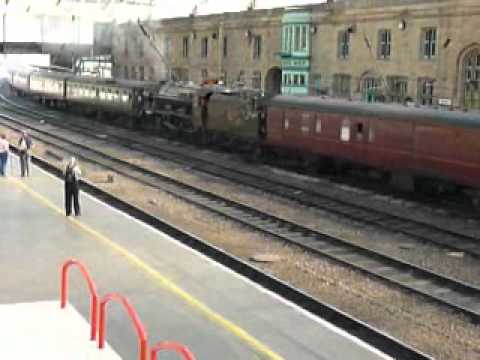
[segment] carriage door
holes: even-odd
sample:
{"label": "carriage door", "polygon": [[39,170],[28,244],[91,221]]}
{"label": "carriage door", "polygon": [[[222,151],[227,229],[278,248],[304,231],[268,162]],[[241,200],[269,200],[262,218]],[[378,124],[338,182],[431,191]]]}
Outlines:
{"label": "carriage door", "polygon": [[353,155],[356,160],[361,163],[365,161],[368,154],[369,132],[369,120],[366,118],[357,118],[352,121],[352,145],[354,146],[355,152]]}

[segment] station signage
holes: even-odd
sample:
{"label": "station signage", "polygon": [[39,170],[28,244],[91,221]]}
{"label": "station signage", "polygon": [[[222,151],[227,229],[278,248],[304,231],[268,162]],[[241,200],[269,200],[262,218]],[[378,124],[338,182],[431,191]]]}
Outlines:
{"label": "station signage", "polygon": [[438,104],[442,106],[451,106],[452,104],[452,100],[447,98],[443,98],[445,99],[440,99],[438,100]]}

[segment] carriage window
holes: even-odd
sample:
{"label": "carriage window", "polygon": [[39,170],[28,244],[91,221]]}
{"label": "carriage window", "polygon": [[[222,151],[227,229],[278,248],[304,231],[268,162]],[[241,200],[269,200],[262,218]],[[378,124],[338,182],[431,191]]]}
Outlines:
{"label": "carriage window", "polygon": [[357,129],[356,136],[356,140],[359,141],[363,141],[363,124],[361,123],[357,123],[356,126],[356,131]]}
{"label": "carriage window", "polygon": [[303,113],[302,116],[301,132],[305,134],[310,132],[310,113]]}
{"label": "carriage window", "polygon": [[346,142],[350,141],[350,120],[343,120],[341,128],[340,137],[341,141]]}
{"label": "carriage window", "polygon": [[369,131],[369,137],[368,141],[371,143],[374,142],[375,138],[375,131],[373,126],[371,125],[370,124]]}
{"label": "carriage window", "polygon": [[321,119],[319,118],[316,119],[315,128],[315,133],[321,133],[322,129],[322,126]]}
{"label": "carriage window", "polygon": [[286,114],[284,116],[284,121],[283,126],[284,124],[284,129],[287,130],[289,129],[289,120]]}

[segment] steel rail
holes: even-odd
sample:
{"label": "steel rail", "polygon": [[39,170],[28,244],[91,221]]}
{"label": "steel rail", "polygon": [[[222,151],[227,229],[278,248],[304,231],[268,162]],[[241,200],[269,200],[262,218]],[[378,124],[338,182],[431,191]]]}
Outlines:
{"label": "steel rail", "polygon": [[[292,244],[356,270],[430,299],[462,313],[475,323],[480,322],[480,288],[475,286],[434,272],[383,253],[350,243],[342,239],[327,235],[234,201],[222,197],[207,191],[180,182],[174,179],[91,148],[85,145],[42,130],[10,117],[0,114],[0,117],[23,127],[27,126],[36,133],[31,135],[48,145],[74,152],[81,158],[140,183],[152,187],[253,229],[262,233]],[[0,124],[18,129],[2,120]]]}
{"label": "steel rail", "polygon": [[[417,220],[407,216],[402,216],[373,208],[368,206],[336,198],[326,193],[288,183],[279,179],[273,179],[253,171],[206,160],[196,155],[174,150],[170,147],[136,141],[132,145],[132,138],[128,138],[114,134],[108,133],[107,136],[123,146],[130,149],[143,152],[149,155],[182,165],[187,165],[192,169],[207,174],[223,178],[236,183],[269,193],[282,198],[299,203],[303,206],[315,208],[358,223],[376,227],[385,231],[402,234],[422,242],[434,244],[451,250],[464,252],[475,257],[480,257],[480,238],[461,233],[436,225]],[[24,108],[0,95],[0,99],[8,103],[13,111],[17,111],[26,116],[34,116],[38,119],[45,119],[46,115]],[[60,120],[51,115],[47,115],[55,124],[74,131],[79,131],[91,136],[95,136],[95,131],[85,126],[68,124],[64,122],[57,124]]]}

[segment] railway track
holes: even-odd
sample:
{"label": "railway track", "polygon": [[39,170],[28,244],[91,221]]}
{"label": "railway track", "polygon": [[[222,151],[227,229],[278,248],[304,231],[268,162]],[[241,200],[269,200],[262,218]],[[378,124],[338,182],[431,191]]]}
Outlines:
{"label": "railway track", "polygon": [[148,186],[157,189],[250,228],[288,243],[294,244],[309,251],[366,274],[427,298],[464,314],[473,322],[478,323],[480,319],[480,288],[434,272],[380,252],[365,248],[302,226],[251,207],[219,196],[210,192],[182,183],[174,179],[112,156],[79,143],[45,131],[38,127],[4,114],[0,114],[0,124],[15,130],[29,128],[33,137],[50,146],[73,153],[87,161]]}
{"label": "railway track", "polygon": [[[108,138],[125,147],[137,151],[191,168],[196,171],[223,178],[236,183],[290,200],[307,207],[313,207],[340,217],[349,219],[357,223],[372,226],[393,233],[398,233],[426,243],[431,243],[451,250],[464,252],[476,257],[480,257],[480,239],[476,237],[454,231],[408,217],[379,210],[351,201],[347,201],[334,197],[323,191],[289,183],[280,179],[275,179],[257,171],[237,168],[218,162],[209,161],[197,155],[174,150],[170,147],[138,141],[132,142],[132,138],[128,138],[115,134],[107,133]],[[39,120],[48,117],[55,124],[74,131],[79,131],[93,137],[97,136],[98,132],[86,126],[74,125],[65,122],[58,124],[60,120],[54,116],[26,109],[0,95],[0,101],[7,105],[8,109],[25,116],[33,117]]]}

